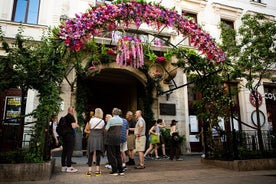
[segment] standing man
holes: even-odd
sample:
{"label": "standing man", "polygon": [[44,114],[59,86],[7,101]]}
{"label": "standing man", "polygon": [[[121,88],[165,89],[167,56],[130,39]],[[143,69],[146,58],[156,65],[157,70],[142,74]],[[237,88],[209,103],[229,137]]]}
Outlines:
{"label": "standing man", "polygon": [[127,140],[127,145],[128,151],[127,155],[128,153],[129,161],[125,164],[128,165],[135,165],[134,157],[135,153],[135,137],[134,133],[136,122],[133,117],[133,113],[130,111],[129,110],[126,114],[126,120],[128,121],[129,129]]}
{"label": "standing man", "polygon": [[116,175],[114,176],[120,175],[124,175],[123,169],[122,166],[122,160],[120,148],[121,138],[121,131],[123,123],[123,121],[121,117],[119,116],[121,112],[121,110],[117,108],[112,109],[112,113],[113,117],[109,119],[109,120],[106,125],[106,130],[107,130],[106,134],[106,138],[107,152],[108,160],[110,163],[112,168],[112,172],[110,172],[110,175]]}
{"label": "standing man", "polygon": [[[127,138],[129,130],[129,126],[127,121],[124,117],[123,119],[122,117],[123,123],[121,131],[121,141],[120,148],[122,160],[122,163],[123,171],[127,170],[126,169],[126,153],[124,153],[128,150],[127,145]],[[122,112],[119,114],[122,115]]]}
{"label": "standing man", "polygon": [[139,169],[143,169],[145,168],[144,161],[144,155],[146,140],[145,131],[146,133],[146,125],[145,121],[142,116],[142,112],[141,110],[137,110],[135,114],[137,121],[135,128],[134,134],[136,138],[135,140],[136,148],[137,153],[138,151],[139,161],[139,165],[138,165],[134,168]]}
{"label": "standing man", "polygon": [[64,118],[65,123],[64,132],[65,132],[62,137],[63,139],[63,148],[61,161],[62,167],[62,172],[67,172],[71,173],[73,172],[77,172],[78,170],[71,166],[72,162],[72,157],[75,139],[75,136],[74,129],[79,127],[79,126],[76,121],[74,115],[74,109],[73,107],[69,107],[68,109],[68,113]]}

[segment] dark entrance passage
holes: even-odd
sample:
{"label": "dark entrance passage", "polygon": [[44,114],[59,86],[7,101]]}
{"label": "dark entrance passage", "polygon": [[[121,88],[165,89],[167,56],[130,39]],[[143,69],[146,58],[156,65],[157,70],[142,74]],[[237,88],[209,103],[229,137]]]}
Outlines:
{"label": "dark entrance passage", "polygon": [[145,94],[144,86],[142,84],[137,78],[133,76],[133,74],[126,70],[118,69],[103,69],[99,74],[94,76],[87,79],[88,94],[87,99],[88,97],[88,102],[86,106],[88,111],[93,110],[98,107],[103,109],[104,114],[111,114],[113,108],[117,107],[121,109],[124,117],[126,112],[130,110],[134,112],[142,106],[140,100]]}

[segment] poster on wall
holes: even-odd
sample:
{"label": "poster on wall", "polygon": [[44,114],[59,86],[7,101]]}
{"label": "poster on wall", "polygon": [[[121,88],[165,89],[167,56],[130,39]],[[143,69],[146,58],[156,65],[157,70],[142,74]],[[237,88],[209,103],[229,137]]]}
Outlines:
{"label": "poster on wall", "polygon": [[198,123],[197,116],[193,115],[190,115],[189,119],[190,117],[190,131],[191,133],[195,133],[199,132],[199,128],[198,125],[199,127]]}
{"label": "poster on wall", "polygon": [[4,124],[11,125],[18,125],[20,124],[19,119],[21,111],[21,97],[15,96],[6,96],[5,102],[4,113],[3,120],[4,118]]}

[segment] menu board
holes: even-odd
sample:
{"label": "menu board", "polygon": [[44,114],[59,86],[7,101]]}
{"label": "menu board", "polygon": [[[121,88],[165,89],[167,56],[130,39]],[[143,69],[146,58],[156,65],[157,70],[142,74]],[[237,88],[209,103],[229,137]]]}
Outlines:
{"label": "menu board", "polygon": [[4,115],[3,120],[4,118],[4,124],[15,125],[19,125],[19,119],[21,112],[21,97],[15,96],[6,96],[5,103]]}

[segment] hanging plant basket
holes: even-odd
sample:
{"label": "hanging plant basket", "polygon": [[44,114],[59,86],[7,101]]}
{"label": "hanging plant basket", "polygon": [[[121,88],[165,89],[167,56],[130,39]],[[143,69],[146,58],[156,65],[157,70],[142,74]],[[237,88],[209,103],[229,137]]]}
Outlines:
{"label": "hanging plant basket", "polygon": [[155,81],[160,81],[164,79],[165,75],[165,71],[162,65],[157,63],[153,63],[155,64],[150,65],[148,72],[149,76]]}

